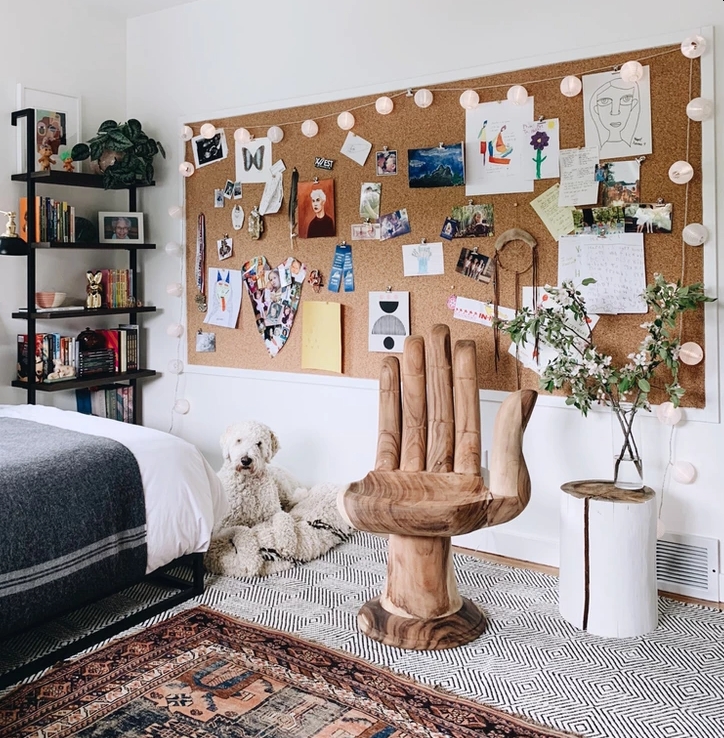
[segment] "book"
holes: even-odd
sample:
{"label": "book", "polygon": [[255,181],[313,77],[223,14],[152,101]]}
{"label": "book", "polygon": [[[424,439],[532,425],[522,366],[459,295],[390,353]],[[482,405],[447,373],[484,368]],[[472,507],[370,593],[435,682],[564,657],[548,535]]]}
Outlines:
{"label": "book", "polygon": [[[17,380],[23,382],[28,382],[29,355],[28,348],[28,334],[18,334],[17,339]],[[42,382],[45,378],[43,360],[43,345],[44,333],[36,334],[35,360],[36,382]]]}

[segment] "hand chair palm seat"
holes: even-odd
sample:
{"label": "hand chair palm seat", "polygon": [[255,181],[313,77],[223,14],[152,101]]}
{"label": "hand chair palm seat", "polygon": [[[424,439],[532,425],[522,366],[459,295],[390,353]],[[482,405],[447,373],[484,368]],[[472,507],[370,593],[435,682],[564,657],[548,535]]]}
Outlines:
{"label": "hand chair palm seat", "polygon": [[485,628],[484,614],[470,601],[459,596],[452,562],[450,537],[512,520],[526,507],[530,496],[530,482],[522,451],[522,436],[538,395],[532,389],[513,393],[503,403],[496,418],[492,453],[490,489],[486,488],[480,473],[480,419],[475,342],[457,341],[452,369],[449,327],[437,324],[432,330],[425,357],[425,344],[421,335],[407,338],[402,359],[402,381],[397,357],[385,357],[381,374],[379,435],[375,470],[340,493],[338,503],[342,513],[356,529],[389,535],[387,578],[382,594],[366,603],[357,615],[360,628],[368,636],[389,645],[411,649],[438,649],[454,647],[475,639]]}

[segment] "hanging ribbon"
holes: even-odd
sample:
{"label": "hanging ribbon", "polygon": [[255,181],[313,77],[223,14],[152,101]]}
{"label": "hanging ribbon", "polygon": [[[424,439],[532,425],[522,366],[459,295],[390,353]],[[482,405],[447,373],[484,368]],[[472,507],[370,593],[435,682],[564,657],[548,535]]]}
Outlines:
{"label": "hanging ribbon", "polygon": [[296,232],[297,224],[296,220],[297,214],[298,185],[299,179],[299,174],[295,166],[292,171],[290,187],[289,202],[289,208],[288,212],[289,216],[290,240],[293,249],[294,243],[294,239],[297,234]]}

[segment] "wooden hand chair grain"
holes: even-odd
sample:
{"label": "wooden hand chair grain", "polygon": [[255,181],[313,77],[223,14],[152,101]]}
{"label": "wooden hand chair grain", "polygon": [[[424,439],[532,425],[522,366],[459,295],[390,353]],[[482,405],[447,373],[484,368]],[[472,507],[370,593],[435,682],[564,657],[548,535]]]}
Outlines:
{"label": "wooden hand chair grain", "polygon": [[474,341],[457,341],[452,369],[449,327],[444,325],[433,326],[425,358],[425,339],[416,335],[406,339],[402,360],[402,384],[398,358],[386,356],[381,370],[379,432],[375,470],[341,492],[337,501],[341,513],[357,529],[389,536],[387,578],[382,594],[366,603],[357,615],[360,628],[368,637],[404,649],[442,649],[461,645],[475,639],[486,627],[483,612],[458,592],[452,561],[450,537],[506,522],[520,514],[530,499],[530,481],[522,450],[522,437],[538,395],[533,389],[514,392],[502,403],[496,418],[493,439],[489,490],[480,475],[481,442],[476,353]]}

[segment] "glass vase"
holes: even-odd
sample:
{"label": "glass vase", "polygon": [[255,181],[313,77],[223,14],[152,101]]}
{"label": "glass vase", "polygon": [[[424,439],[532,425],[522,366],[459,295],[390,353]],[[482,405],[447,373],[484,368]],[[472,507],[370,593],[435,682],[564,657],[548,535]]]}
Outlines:
{"label": "glass vase", "polygon": [[612,407],[611,423],[614,464],[614,486],[621,489],[630,490],[638,490],[643,488],[643,466],[640,451],[640,420],[637,414],[637,409],[632,403],[620,403],[618,407]]}

